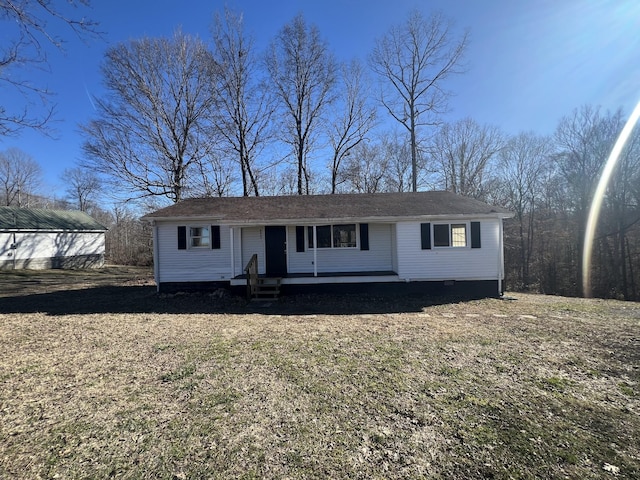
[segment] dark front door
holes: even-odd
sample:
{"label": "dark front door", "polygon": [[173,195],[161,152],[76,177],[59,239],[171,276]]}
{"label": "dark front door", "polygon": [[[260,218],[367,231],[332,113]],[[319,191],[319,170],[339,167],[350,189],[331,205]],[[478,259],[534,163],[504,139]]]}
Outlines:
{"label": "dark front door", "polygon": [[278,277],[285,276],[287,272],[286,251],[286,228],[283,226],[265,226],[265,233],[266,261],[266,275],[270,277]]}

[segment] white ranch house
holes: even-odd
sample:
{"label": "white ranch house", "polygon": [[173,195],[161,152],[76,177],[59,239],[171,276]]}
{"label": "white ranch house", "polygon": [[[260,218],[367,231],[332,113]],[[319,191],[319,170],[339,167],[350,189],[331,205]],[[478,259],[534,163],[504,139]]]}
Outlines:
{"label": "white ranch house", "polygon": [[503,220],[512,216],[507,210],[448,192],[431,192],[260,197],[232,197],[188,199],[145,216],[153,227],[155,280],[159,292],[225,286],[246,288],[248,279],[257,276],[261,284],[277,283],[284,291],[329,288],[340,291],[356,286],[361,289],[411,287],[419,291],[480,296],[499,296],[503,287]]}
{"label": "white ranch house", "polygon": [[0,269],[84,268],[101,267],[104,263],[106,228],[84,212],[59,210],[19,208],[15,207],[0,207]]}

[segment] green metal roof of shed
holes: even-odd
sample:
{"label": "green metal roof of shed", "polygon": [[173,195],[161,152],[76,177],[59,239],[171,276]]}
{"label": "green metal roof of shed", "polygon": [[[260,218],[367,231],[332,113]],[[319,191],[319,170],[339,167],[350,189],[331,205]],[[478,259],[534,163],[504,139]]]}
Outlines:
{"label": "green metal roof of shed", "polygon": [[84,212],[78,211],[21,208],[17,207],[0,207],[0,231],[7,231],[26,230],[35,231],[39,230],[46,231],[104,231],[108,229]]}

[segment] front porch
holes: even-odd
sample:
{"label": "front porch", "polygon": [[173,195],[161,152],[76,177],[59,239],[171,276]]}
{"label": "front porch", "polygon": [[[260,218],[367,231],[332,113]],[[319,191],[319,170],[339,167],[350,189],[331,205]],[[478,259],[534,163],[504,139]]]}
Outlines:
{"label": "front porch", "polygon": [[[308,285],[327,284],[358,283],[382,283],[399,282],[401,281],[397,273],[392,271],[372,271],[370,272],[340,272],[318,273],[315,276],[313,272],[305,273],[289,273],[279,276],[282,285]],[[247,273],[237,276],[230,280],[230,286],[246,286],[248,277]],[[259,274],[258,278],[264,279],[269,278],[266,274]]]}
{"label": "front porch", "polygon": [[313,273],[289,273],[279,277],[275,277],[264,274],[246,274],[237,276],[230,280],[230,288],[237,293],[246,292],[247,298],[256,299],[270,299],[277,298],[281,293],[290,294],[314,292],[315,293],[352,293],[373,292],[382,293],[387,292],[400,285],[406,283],[400,279],[396,272],[390,271],[371,271],[369,272],[349,272]]}

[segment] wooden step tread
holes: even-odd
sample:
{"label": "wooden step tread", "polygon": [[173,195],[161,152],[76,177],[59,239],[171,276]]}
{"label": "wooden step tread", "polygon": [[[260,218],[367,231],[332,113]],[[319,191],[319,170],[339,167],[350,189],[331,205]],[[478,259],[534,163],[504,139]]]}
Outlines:
{"label": "wooden step tread", "polygon": [[278,297],[280,293],[281,281],[283,280],[279,277],[260,277],[255,279],[255,283],[250,286],[250,296],[254,299],[267,299],[266,296],[269,299],[274,299]]}

